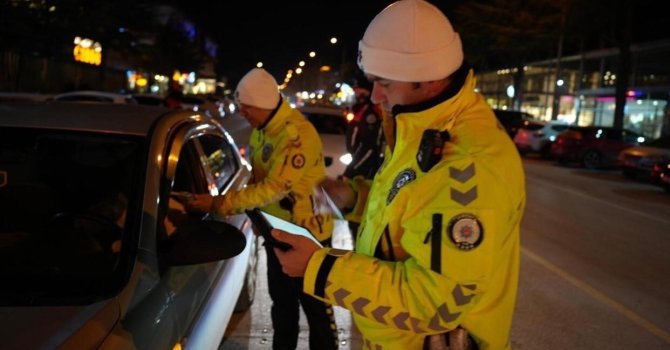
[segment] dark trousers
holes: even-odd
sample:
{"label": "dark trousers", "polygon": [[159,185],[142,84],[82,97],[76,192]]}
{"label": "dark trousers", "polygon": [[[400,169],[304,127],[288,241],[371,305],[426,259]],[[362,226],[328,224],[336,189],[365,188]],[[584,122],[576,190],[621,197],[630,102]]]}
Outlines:
{"label": "dark trousers", "polygon": [[332,307],[302,292],[303,279],[290,277],[282,272],[282,268],[272,248],[266,245],[268,288],[272,300],[271,317],[274,331],[273,342],[273,350],[294,350],[297,346],[299,328],[300,304],[306,316],[309,327],[309,346],[311,350],[334,350],[338,348],[337,330]]}

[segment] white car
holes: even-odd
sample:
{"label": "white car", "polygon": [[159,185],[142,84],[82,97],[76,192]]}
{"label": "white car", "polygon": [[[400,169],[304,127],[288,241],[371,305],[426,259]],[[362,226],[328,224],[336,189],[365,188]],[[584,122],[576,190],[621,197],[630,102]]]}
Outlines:
{"label": "white car", "polygon": [[257,240],[247,215],[186,214],[180,201],[192,193],[223,194],[243,188],[251,177],[251,169],[240,156],[235,142],[217,121],[200,113],[138,105],[91,103],[4,104],[0,110],[0,293],[0,336],[6,349],[218,349],[233,312],[249,308],[253,300],[256,274]]}
{"label": "white car", "polygon": [[346,167],[351,161],[351,156],[346,149],[346,136],[347,122],[345,117],[346,112],[343,108],[337,107],[307,106],[298,108],[315,127],[321,138],[323,145],[323,152],[326,163],[326,173],[329,178],[336,178],[343,174]]}
{"label": "white car", "polygon": [[513,139],[514,142],[519,151],[522,155],[528,153],[539,153],[542,157],[547,158],[550,156],[550,148],[557,135],[568,128],[570,124],[560,121],[553,121],[549,122],[533,121],[526,120],[516,133]]}

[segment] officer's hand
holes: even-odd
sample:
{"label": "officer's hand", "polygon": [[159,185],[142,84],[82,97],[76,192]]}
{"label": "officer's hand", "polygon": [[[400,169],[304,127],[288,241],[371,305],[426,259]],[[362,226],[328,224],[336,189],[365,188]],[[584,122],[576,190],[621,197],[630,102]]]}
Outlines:
{"label": "officer's hand", "polygon": [[212,207],[213,201],[213,197],[208,194],[193,194],[193,196],[184,203],[186,210],[190,212],[194,212],[205,213],[210,211]]}
{"label": "officer's hand", "polygon": [[345,182],[326,177],[320,184],[324,189],[333,201],[338,208],[338,209],[342,210],[345,208],[351,208],[355,205],[356,201],[356,195],[352,188]]}
{"label": "officer's hand", "polygon": [[308,263],[311,257],[316,250],[321,249],[318,245],[308,238],[298,235],[294,235],[278,229],[272,229],[272,236],[278,240],[285,242],[291,245],[292,249],[285,251],[275,248],[274,251],[282,266],[282,271],[292,277],[303,277],[305,273]]}

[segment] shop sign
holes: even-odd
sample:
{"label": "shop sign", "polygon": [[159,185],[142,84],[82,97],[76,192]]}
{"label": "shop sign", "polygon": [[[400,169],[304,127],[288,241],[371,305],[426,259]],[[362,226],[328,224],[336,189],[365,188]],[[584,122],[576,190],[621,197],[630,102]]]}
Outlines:
{"label": "shop sign", "polygon": [[98,66],[101,64],[102,53],[102,49],[101,44],[90,39],[86,38],[82,38],[77,36],[74,40],[74,45],[73,54],[75,61]]}

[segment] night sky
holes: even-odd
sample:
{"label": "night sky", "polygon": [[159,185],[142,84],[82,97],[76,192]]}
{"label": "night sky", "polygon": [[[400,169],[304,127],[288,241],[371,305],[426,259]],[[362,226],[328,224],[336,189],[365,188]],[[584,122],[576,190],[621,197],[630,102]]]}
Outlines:
{"label": "night sky", "polygon": [[[233,84],[259,61],[264,61],[264,67],[281,82],[288,69],[296,68],[299,60],[308,60],[307,52],[313,50],[323,54],[321,64],[337,65],[342,59],[354,62],[358,43],[369,23],[378,12],[394,0],[322,1],[263,1],[243,0],[239,1],[207,0],[172,0],[174,4],[192,19],[211,38],[219,44],[219,72]],[[651,5],[656,3],[650,0],[640,0],[634,27],[637,34],[634,39],[643,41],[657,37],[668,37],[666,27],[669,15]],[[438,6],[448,17],[453,16],[453,8],[467,0],[429,1]],[[330,45],[329,40],[333,35],[339,39],[337,47]]]}
{"label": "night sky", "polygon": [[[355,2],[339,1],[335,2],[315,1],[305,2],[269,1],[260,3],[256,1],[207,1],[195,0],[179,2],[191,4],[187,6],[180,6],[197,23],[203,27],[207,35],[219,43],[220,72],[229,77],[231,82],[235,82],[259,61],[264,61],[264,67],[281,82],[288,69],[296,68],[299,61],[308,59],[307,55],[310,49],[323,54],[321,63],[337,64],[329,61],[345,59],[354,61],[358,43],[368,24],[376,14],[393,1],[373,0],[363,0]],[[329,41],[332,36],[338,37],[338,47],[332,46]]]}

